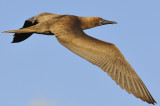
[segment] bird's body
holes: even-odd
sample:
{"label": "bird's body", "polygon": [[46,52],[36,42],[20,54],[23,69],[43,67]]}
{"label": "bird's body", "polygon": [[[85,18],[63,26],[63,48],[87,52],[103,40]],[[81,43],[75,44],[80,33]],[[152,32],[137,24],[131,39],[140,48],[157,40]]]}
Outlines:
{"label": "bird's body", "polygon": [[[43,34],[50,34],[55,35],[58,41],[64,46],[76,54],[102,69],[103,71],[108,73],[111,77],[121,88],[126,90],[129,93],[131,93],[142,100],[152,104],[155,104],[156,102],[153,98],[144,84],[140,78],[136,73],[130,64],[129,64],[120,51],[114,44],[99,40],[90,36],[89,36],[83,32],[84,29],[88,29],[94,27],[106,24],[114,24],[117,22],[109,21],[105,20],[99,17],[79,17],[71,15],[60,15],[48,13],[45,13],[38,15],[28,20],[33,24],[28,27],[23,28],[19,30],[7,31],[4,32],[9,33],[15,33],[15,43],[17,41],[16,38],[17,38],[26,34],[38,33]],[[21,39],[20,42],[21,41],[25,39]]]}

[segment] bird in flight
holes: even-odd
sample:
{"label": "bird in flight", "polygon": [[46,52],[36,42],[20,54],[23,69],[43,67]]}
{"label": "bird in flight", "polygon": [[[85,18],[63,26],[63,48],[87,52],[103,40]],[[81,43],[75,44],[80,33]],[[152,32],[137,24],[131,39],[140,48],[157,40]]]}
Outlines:
{"label": "bird in flight", "polygon": [[48,13],[42,13],[40,14],[35,16],[25,21],[24,26],[20,29],[18,30],[4,31],[4,33],[15,33],[14,36],[12,43],[15,43],[20,42],[28,38],[34,33],[49,35],[55,35],[55,36],[60,43],[74,53],[90,62],[91,63],[99,67],[111,77],[121,88],[126,90],[129,94],[131,93],[136,97],[150,104],[155,104],[156,102],[148,90],[143,82],[128,62],[120,51],[114,44],[100,40],[97,39],[90,36],[86,34],[83,30],[103,25],[111,24],[115,24],[117,23],[113,21],[109,21],[99,17],[80,17],[72,15],[63,15]]}

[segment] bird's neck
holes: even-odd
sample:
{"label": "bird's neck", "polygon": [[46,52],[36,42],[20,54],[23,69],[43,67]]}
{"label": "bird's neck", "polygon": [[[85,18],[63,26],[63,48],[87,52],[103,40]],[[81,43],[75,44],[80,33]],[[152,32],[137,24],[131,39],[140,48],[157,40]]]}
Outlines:
{"label": "bird's neck", "polygon": [[96,23],[96,17],[79,17],[80,19],[81,27],[83,30],[86,29],[92,28],[98,26]]}

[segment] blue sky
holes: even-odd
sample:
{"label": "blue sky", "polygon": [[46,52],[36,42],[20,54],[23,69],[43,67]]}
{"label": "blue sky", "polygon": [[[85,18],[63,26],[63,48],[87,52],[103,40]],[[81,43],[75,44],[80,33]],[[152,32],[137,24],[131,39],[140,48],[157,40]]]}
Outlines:
{"label": "blue sky", "polygon": [[[71,52],[59,44],[59,43],[54,36],[39,35],[35,34],[25,41],[17,44],[10,44],[13,38],[12,34],[7,34],[1,33],[0,42],[0,86],[0,106],[37,106],[36,103],[43,104],[44,101],[45,106],[59,106],[53,104],[60,104],[60,106],[136,106],[149,106],[149,104],[145,103],[124,91],[105,73],[99,68],[95,66]],[[42,0],[44,1],[36,0],[4,0],[0,2],[1,23],[0,32],[8,30],[19,29],[23,24],[26,19],[43,12],[47,12],[61,14],[71,14],[79,16],[98,16],[110,20],[117,21],[119,24],[102,26],[84,31],[89,35],[105,41],[114,43],[121,51],[139,75],[157,102],[160,103],[160,85],[159,83],[160,79],[159,75],[160,75],[159,67],[160,63],[160,31],[159,27],[160,23],[160,17],[159,10],[160,12],[159,0],[99,0]],[[155,105],[160,106],[160,104]]]}

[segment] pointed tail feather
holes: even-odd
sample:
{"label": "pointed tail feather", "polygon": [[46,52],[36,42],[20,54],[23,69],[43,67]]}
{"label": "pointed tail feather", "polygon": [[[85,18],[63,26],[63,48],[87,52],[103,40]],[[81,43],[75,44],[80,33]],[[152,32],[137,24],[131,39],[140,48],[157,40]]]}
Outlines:
{"label": "pointed tail feather", "polygon": [[35,33],[36,31],[37,30],[26,28],[22,28],[24,29],[14,30],[1,32],[4,33]]}

